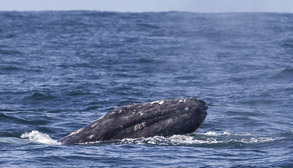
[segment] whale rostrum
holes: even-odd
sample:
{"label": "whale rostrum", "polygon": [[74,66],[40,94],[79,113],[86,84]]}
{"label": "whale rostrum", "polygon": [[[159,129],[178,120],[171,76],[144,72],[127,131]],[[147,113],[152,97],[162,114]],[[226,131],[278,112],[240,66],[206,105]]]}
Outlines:
{"label": "whale rostrum", "polygon": [[208,108],[205,102],[197,98],[193,98],[176,99],[153,101],[155,102],[142,103],[126,106],[119,107],[114,109],[88,125],[59,140],[63,144],[71,144],[93,142],[111,140],[117,140],[127,138],[134,138],[158,136],[170,136],[180,134],[192,133],[199,127],[206,117]]}

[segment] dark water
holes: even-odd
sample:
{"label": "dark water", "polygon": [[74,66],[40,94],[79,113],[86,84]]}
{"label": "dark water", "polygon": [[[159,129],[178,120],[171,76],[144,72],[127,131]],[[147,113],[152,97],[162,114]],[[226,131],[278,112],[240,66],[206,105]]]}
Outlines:
{"label": "dark water", "polygon": [[[0,12],[0,163],[0,167],[289,167],[293,167],[293,19],[293,14],[246,13],[234,14],[202,14],[169,12],[165,13],[120,13],[76,11],[72,12]],[[125,139],[121,141],[67,146],[58,145],[57,140],[96,119],[114,107],[142,102],[181,97],[198,97],[207,102],[209,107],[207,119],[196,132],[189,135],[178,135],[167,138],[161,137],[134,139]]]}

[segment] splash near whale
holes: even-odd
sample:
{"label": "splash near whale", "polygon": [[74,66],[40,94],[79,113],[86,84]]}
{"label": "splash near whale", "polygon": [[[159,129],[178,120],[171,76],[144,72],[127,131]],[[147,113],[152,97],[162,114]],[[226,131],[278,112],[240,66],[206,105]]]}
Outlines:
{"label": "splash near whale", "polygon": [[194,132],[202,123],[206,117],[208,108],[205,102],[197,98],[186,98],[182,99],[162,100],[119,107],[114,109],[105,115],[96,120],[90,124],[74,132],[58,141],[62,144],[68,145],[72,144],[111,140],[117,140],[127,138],[134,138],[158,136],[169,136]]}

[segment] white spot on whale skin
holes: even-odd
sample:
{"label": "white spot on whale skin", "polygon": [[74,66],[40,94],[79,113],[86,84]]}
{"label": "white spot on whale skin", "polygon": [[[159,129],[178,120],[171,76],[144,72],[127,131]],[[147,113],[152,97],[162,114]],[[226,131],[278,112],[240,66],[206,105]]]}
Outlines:
{"label": "white spot on whale skin", "polygon": [[178,101],[179,103],[183,102],[184,104],[187,100],[187,97],[186,99],[182,99]]}
{"label": "white spot on whale skin", "polygon": [[80,128],[82,129],[79,129],[71,133],[70,135],[74,135],[82,131],[84,128]]}
{"label": "white spot on whale skin", "polygon": [[189,107],[185,107],[184,110],[187,111],[189,110]]}
{"label": "white spot on whale skin", "polygon": [[134,126],[134,131],[137,131],[143,129],[145,126],[146,128],[146,122],[141,122],[143,123],[137,124]]}
{"label": "white spot on whale skin", "polygon": [[104,116],[101,116],[98,120],[104,119],[103,118],[107,115],[102,115]]}
{"label": "white spot on whale skin", "polygon": [[136,124],[134,127],[134,131],[140,130],[142,127],[142,125],[140,124]]}
{"label": "white spot on whale skin", "polygon": [[88,137],[90,139],[92,139],[94,136],[94,134],[93,134]]}
{"label": "white spot on whale skin", "polygon": [[156,101],[150,103],[152,104],[156,104],[155,103],[162,105],[164,102],[164,100],[160,100]]}
{"label": "white spot on whale skin", "polygon": [[98,123],[97,122],[93,124],[92,123],[91,128],[95,127]]}
{"label": "white spot on whale skin", "polygon": [[142,125],[144,127],[146,127],[146,122],[143,122]]}
{"label": "white spot on whale skin", "polygon": [[137,113],[141,116],[143,116],[145,114],[142,112]]}

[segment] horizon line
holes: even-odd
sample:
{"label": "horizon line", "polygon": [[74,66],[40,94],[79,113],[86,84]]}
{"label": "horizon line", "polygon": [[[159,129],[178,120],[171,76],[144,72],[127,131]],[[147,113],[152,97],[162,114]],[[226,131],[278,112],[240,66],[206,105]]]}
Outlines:
{"label": "horizon line", "polygon": [[4,10],[0,9],[0,12],[74,12],[81,11],[96,12],[100,12],[119,13],[177,13],[175,12],[182,13],[189,13],[208,14],[214,14],[237,13],[259,13],[286,14],[293,14],[293,12],[283,11],[284,12],[278,11],[197,11],[179,10],[171,10],[153,11],[128,11],[106,10],[85,9],[59,9],[53,10],[55,9],[42,10],[44,9],[38,10]]}

